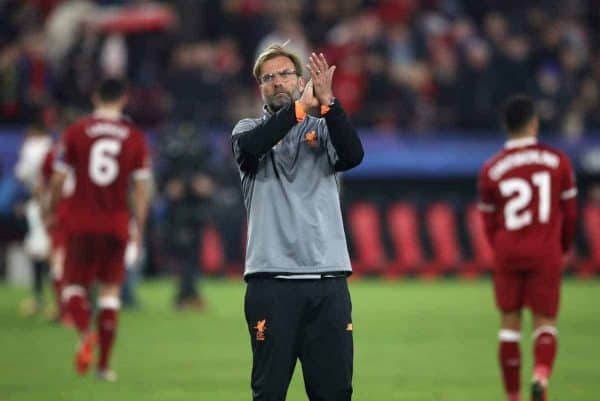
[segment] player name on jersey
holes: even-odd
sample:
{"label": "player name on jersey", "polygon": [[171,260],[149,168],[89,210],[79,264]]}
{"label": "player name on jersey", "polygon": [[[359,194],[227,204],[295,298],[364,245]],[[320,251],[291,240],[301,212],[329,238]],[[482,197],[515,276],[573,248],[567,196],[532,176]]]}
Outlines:
{"label": "player name on jersey", "polygon": [[117,137],[123,139],[128,137],[130,131],[128,127],[107,122],[99,122],[94,124],[87,127],[86,132],[87,136],[93,137],[105,135]]}
{"label": "player name on jersey", "polygon": [[497,181],[505,175],[509,170],[527,165],[542,165],[554,169],[558,168],[560,163],[560,158],[554,153],[547,150],[533,149],[528,149],[506,155],[495,162],[489,171],[489,175],[490,179]]}

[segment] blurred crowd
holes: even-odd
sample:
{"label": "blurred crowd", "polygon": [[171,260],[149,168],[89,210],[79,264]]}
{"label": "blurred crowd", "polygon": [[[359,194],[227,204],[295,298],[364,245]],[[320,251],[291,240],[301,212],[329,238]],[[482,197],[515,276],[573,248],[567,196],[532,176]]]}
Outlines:
{"label": "blurred crowd", "polygon": [[125,76],[133,84],[130,113],[138,123],[168,132],[190,126],[197,131],[212,127],[229,128],[238,118],[260,113],[257,88],[249,72],[256,54],[269,43],[290,41],[288,46],[298,51],[305,61],[310,51],[323,51],[336,66],[335,92],[358,125],[385,133],[414,134],[439,130],[493,130],[498,127],[497,110],[509,94],[522,91],[536,96],[544,130],[558,135],[577,136],[600,127],[598,87],[600,83],[600,11],[593,0],[380,0],[343,0],[319,2],[288,0],[170,0],[166,1],[124,0],[6,0],[0,3],[0,122],[24,122],[32,109],[42,109],[47,124],[57,127],[89,107],[87,95],[99,76]]}
{"label": "blurred crowd", "polygon": [[[0,125],[27,126],[26,142],[51,132],[58,133],[76,118],[91,110],[89,95],[101,77],[125,77],[130,84],[130,101],[127,112],[136,123],[155,134],[151,136],[158,194],[148,226],[146,273],[177,272],[180,280],[176,303],[196,297],[197,266],[211,255],[198,255],[198,244],[215,239],[205,235],[215,229],[223,240],[222,271],[239,274],[243,258],[245,212],[241,197],[238,172],[230,155],[229,132],[238,119],[262,114],[259,93],[251,72],[255,57],[270,43],[285,43],[306,61],[311,51],[323,52],[331,64],[335,64],[334,91],[357,126],[377,135],[422,135],[458,131],[470,136],[497,132],[499,108],[510,94],[526,92],[535,98],[545,134],[572,138],[600,130],[600,8],[595,0],[336,0],[315,2],[304,0],[5,0],[0,1]],[[0,230],[0,242],[26,234],[23,205],[17,202],[14,213],[5,213],[2,204],[12,206],[11,173],[4,172],[0,185],[0,218],[10,230]]]}

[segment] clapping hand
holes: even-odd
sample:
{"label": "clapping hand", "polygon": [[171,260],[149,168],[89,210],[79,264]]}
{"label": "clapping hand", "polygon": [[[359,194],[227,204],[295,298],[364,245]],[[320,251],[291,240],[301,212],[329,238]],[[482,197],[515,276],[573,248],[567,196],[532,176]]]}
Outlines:
{"label": "clapping hand", "polygon": [[312,78],[305,85],[300,99],[299,100],[303,107],[305,111],[309,112],[310,110],[315,108],[319,106],[319,100],[315,97]]}
{"label": "clapping hand", "polygon": [[333,76],[336,66],[329,66],[323,54],[312,53],[309,59],[309,63],[307,67],[311,74],[311,80],[313,84],[314,94],[321,105],[329,105],[334,98],[332,87],[332,82]]}

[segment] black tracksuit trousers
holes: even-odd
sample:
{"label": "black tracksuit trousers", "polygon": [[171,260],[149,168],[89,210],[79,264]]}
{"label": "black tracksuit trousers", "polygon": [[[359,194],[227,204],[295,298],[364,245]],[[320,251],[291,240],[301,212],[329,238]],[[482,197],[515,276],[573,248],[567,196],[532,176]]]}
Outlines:
{"label": "black tracksuit trousers", "polygon": [[316,279],[287,279],[251,277],[247,279],[247,286],[245,298],[245,314],[250,336],[253,358],[251,381],[253,401],[284,401],[297,359],[301,361],[306,391],[310,401],[350,401],[352,393],[353,353],[353,340],[351,312],[352,307],[346,277],[336,277]]}

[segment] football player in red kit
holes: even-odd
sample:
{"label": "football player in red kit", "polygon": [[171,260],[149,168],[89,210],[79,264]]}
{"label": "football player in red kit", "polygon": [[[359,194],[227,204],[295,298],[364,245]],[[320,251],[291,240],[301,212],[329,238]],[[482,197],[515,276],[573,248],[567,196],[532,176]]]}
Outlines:
{"label": "football player in red kit", "polygon": [[[128,205],[128,194],[131,189],[133,214],[140,233],[144,232],[149,200],[149,183],[151,172],[144,135],[121,113],[127,101],[125,84],[120,80],[108,79],[103,81],[93,95],[94,113],[68,127],[64,133],[60,153],[55,162],[49,211],[53,210],[60,196],[64,181],[70,172],[75,178],[75,190],[69,202],[69,216],[66,225],[65,286],[63,290],[63,298],[80,334],[80,344],[76,354],[75,367],[80,374],[86,373],[92,361],[94,348],[97,342],[99,346],[97,366],[99,378],[109,381],[116,381],[116,375],[109,367],[109,359],[116,332],[118,312],[120,308],[119,290],[124,277],[124,254],[129,234],[130,211]],[[90,285],[96,281],[99,283],[97,306],[97,334],[90,328],[91,310],[87,302]]]}
{"label": "football player in red kit", "polygon": [[563,152],[537,142],[539,124],[532,99],[519,95],[508,102],[503,118],[508,137],[505,147],[484,164],[479,176],[479,207],[483,217],[486,234],[495,254],[494,283],[496,303],[501,313],[501,329],[499,333],[499,359],[506,393],[510,401],[520,401],[520,352],[521,310],[527,306],[532,310],[534,329],[534,367],[531,391],[533,401],[547,401],[547,387],[557,349],[557,338],[556,319],[559,303],[561,272],[564,256],[569,249],[574,238],[576,226],[576,202],[577,190],[571,162]]}

